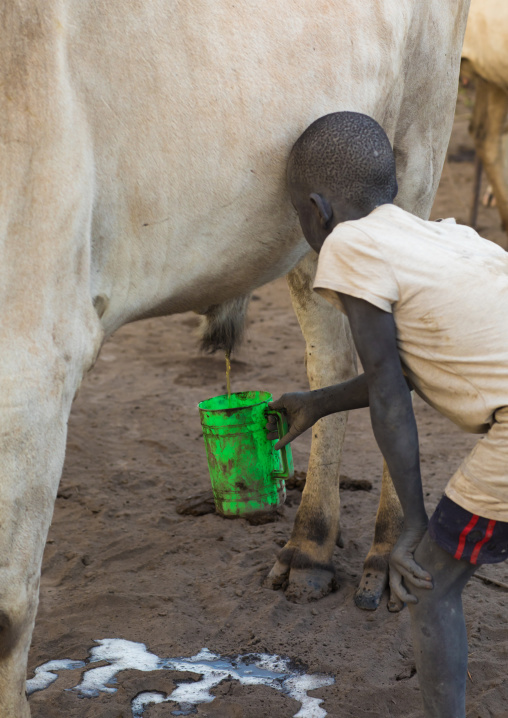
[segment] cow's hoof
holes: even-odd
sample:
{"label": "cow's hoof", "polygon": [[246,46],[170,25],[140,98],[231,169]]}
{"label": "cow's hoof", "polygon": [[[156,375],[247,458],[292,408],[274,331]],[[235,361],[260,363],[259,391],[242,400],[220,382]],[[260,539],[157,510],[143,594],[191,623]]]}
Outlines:
{"label": "cow's hoof", "polygon": [[[365,569],[359,586],[355,594],[354,599],[356,606],[364,610],[376,610],[380,604],[384,591],[388,584],[388,574],[387,570],[381,570]],[[395,594],[391,593],[387,606],[388,611],[393,612],[399,612],[405,606]]]}
{"label": "cow's hoof", "polygon": [[292,569],[289,575],[289,580],[285,591],[285,595],[288,600],[294,603],[305,603],[318,600],[338,589],[338,584],[336,580],[334,572],[324,569],[315,568],[313,569]]}
{"label": "cow's hoof", "polygon": [[319,567],[291,568],[288,564],[277,559],[276,563],[264,581],[262,586],[274,590],[283,589],[288,600],[297,603],[303,603],[318,600],[338,588],[334,571],[330,569]]}
{"label": "cow's hoof", "polygon": [[266,578],[264,580],[262,585],[266,588],[276,590],[287,587],[290,569],[289,565],[283,563],[277,559],[273,567]]}
{"label": "cow's hoof", "polygon": [[364,610],[376,610],[380,603],[383,594],[388,582],[388,575],[386,570],[381,571],[365,568],[360,584],[355,594],[354,599],[356,606]]}

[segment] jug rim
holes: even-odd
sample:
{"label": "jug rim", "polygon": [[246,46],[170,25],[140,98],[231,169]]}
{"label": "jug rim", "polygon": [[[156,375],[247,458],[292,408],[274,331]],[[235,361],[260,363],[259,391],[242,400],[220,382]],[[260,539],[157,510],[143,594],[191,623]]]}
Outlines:
{"label": "jug rim", "polygon": [[272,393],[264,390],[246,390],[248,391],[233,392],[229,395],[232,397],[235,396],[253,394],[266,397],[258,400],[254,400],[250,403],[243,406],[225,406],[221,408],[207,408],[205,405],[213,400],[224,399],[228,399],[228,395],[227,393],[211,397],[198,403],[198,409],[201,411],[214,412],[237,411],[243,408],[254,407],[272,400]]}

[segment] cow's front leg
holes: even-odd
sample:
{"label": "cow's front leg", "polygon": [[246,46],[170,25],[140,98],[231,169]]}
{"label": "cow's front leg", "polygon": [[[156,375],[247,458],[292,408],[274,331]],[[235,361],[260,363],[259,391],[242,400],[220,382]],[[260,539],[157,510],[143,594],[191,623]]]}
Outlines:
{"label": "cow's front leg", "polygon": [[[283,587],[288,599],[298,602],[318,599],[332,591],[335,580],[332,559],[335,545],[340,536],[339,517],[339,469],[348,414],[342,413],[323,418],[313,427],[311,452],[306,483],[289,542],[284,546],[264,585],[275,589]],[[315,253],[311,253],[287,276],[293,305],[306,342],[306,365],[310,387],[313,389],[347,380],[356,374],[354,347],[347,318],[314,293],[312,287],[317,261]]]}
{"label": "cow's front leg", "polygon": [[25,693],[27,656],[37,608],[41,562],[64,457],[67,415],[70,402],[63,379],[67,362],[50,350],[46,352],[41,341],[38,347],[40,360],[34,356],[35,352],[1,343],[3,349],[0,373],[0,390],[2,398],[0,445],[0,714],[3,718],[28,718],[30,713]]}
{"label": "cow's front leg", "polygon": [[[37,609],[42,558],[64,459],[68,417],[72,400],[84,371],[89,367],[97,351],[99,337],[92,337],[88,326],[78,317],[68,313],[66,322],[57,322],[50,336],[42,329],[34,333],[37,341],[25,338],[8,341],[0,332],[0,394],[2,398],[0,416],[0,718],[29,718],[30,713],[25,691],[28,652]],[[78,329],[70,338],[65,332],[69,327]]]}
{"label": "cow's front leg", "polygon": [[[403,521],[402,509],[385,462],[384,461],[380,502],[377,513],[373,543],[364,563],[363,577],[355,594],[355,602],[358,607],[367,610],[374,610],[378,607],[385,589],[388,583],[389,569],[389,556],[401,532]],[[392,595],[387,606],[390,611],[398,611],[403,607],[397,598]]]}

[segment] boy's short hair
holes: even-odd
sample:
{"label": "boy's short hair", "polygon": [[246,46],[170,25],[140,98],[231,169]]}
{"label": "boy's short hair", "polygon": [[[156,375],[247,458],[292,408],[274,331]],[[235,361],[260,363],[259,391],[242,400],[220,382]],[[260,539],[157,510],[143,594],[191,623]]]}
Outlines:
{"label": "boy's short hair", "polygon": [[380,204],[392,202],[398,191],[394,155],[388,137],[380,125],[369,116],[355,112],[345,111],[326,115],[313,122],[299,138],[293,147],[288,162],[288,177],[291,183],[316,191],[327,189],[337,192],[350,204],[361,209],[370,209]]}

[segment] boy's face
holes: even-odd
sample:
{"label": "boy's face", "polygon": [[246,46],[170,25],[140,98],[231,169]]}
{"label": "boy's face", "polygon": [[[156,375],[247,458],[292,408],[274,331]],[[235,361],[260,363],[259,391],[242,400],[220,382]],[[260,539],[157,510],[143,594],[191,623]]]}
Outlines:
{"label": "boy's face", "polygon": [[313,201],[308,198],[305,201],[295,202],[294,205],[297,211],[301,227],[305,238],[312,249],[319,253],[326,238],[333,229],[327,222]]}
{"label": "boy's face", "polygon": [[293,204],[297,212],[302,230],[306,240],[315,251],[319,253],[326,238],[339,223],[363,217],[366,213],[357,210],[329,192],[311,193],[307,191],[303,192],[292,191],[291,196]]}

